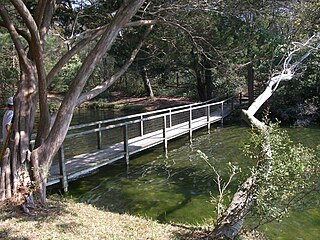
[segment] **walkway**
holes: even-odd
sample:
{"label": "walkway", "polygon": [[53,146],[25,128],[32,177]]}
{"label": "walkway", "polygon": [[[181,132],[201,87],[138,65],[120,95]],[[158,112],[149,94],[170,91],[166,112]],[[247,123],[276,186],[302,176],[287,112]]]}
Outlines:
{"label": "walkway", "polygon": [[[129,164],[129,157],[132,155],[162,143],[166,152],[168,141],[183,135],[188,134],[191,142],[192,138],[192,132],[200,128],[207,127],[209,132],[211,123],[220,122],[223,124],[223,118],[228,116],[233,110],[236,103],[234,98],[230,98],[222,101],[216,102],[210,101],[160,110],[139,114],[74,126],[70,127],[66,139],[74,139],[86,137],[91,142],[97,140],[97,150],[92,152],[85,153],[66,159],[63,146],[59,152],[59,161],[54,162],[50,170],[50,174],[47,186],[61,182],[63,189],[67,191],[68,181],[73,180],[89,173],[101,167],[121,159],[125,159],[126,163]],[[104,146],[101,145],[104,141]]]}

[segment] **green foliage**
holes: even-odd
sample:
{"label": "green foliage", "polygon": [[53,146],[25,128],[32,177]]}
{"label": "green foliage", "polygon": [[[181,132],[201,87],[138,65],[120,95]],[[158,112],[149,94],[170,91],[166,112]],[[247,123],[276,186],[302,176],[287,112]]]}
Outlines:
{"label": "green foliage", "polygon": [[0,105],[5,105],[5,103],[6,99],[14,94],[15,86],[16,82],[18,81],[19,77],[18,59],[15,53],[15,51],[10,40],[10,38],[9,34],[5,34],[0,32],[0,55],[1,59],[0,64],[0,89],[2,101],[1,101]]}
{"label": "green foliage", "polygon": [[66,92],[69,88],[69,86],[71,82],[76,75],[82,63],[80,57],[77,55],[70,59],[70,60],[62,69],[60,72],[59,76],[57,76],[51,84],[50,86],[50,90],[56,91],[62,93],[62,92]]}
{"label": "green foliage", "polygon": [[[256,180],[254,199],[254,204],[252,211],[254,217],[258,219],[258,225],[280,219],[286,215],[290,209],[296,209],[302,206],[307,206],[307,203],[312,204],[312,200],[316,193],[320,191],[320,170],[319,153],[312,149],[305,147],[300,144],[294,145],[285,131],[280,129],[278,124],[267,122],[266,129],[262,132],[257,130],[253,130],[249,143],[245,148],[245,153],[251,158],[257,161],[257,165],[252,169],[252,173]],[[266,158],[265,149],[271,149],[271,156]]]}

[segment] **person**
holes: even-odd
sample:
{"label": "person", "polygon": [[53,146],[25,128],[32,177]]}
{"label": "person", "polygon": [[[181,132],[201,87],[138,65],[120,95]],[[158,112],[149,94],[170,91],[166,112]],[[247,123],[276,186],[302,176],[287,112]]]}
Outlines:
{"label": "person", "polygon": [[11,123],[13,119],[14,111],[13,113],[14,105],[13,97],[9,97],[7,101],[7,108],[8,108],[5,113],[3,118],[2,127],[3,139],[3,143],[5,143],[6,137],[8,132],[10,128]]}

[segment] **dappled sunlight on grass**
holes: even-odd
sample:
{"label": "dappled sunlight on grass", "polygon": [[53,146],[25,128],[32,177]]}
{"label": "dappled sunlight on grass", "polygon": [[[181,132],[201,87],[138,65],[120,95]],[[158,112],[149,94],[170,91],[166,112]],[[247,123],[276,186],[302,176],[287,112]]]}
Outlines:
{"label": "dappled sunlight on grass", "polygon": [[92,206],[92,205],[81,203],[75,203],[71,201],[66,201],[61,198],[53,196],[49,201],[49,207],[45,209],[43,208],[31,211],[30,214],[23,214],[21,210],[16,206],[12,204],[1,204],[0,221],[0,238],[3,239],[101,239],[152,239],[158,240],[175,239],[196,239],[199,234],[193,233],[193,229],[189,229],[176,226],[160,224],[154,221],[132,216],[125,214],[112,213]]}

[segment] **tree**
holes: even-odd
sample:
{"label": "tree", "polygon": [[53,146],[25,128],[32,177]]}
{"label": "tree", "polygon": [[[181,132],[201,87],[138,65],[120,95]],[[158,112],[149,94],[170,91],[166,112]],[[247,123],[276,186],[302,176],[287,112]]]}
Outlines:
{"label": "tree", "polygon": [[[249,153],[257,160],[256,169],[252,171],[252,175],[243,183],[235,194],[229,206],[219,219],[211,235],[214,239],[226,236],[233,239],[240,229],[245,218],[255,201],[260,201],[260,206],[270,204],[270,198],[272,191],[277,192],[271,189],[276,185],[265,186],[266,182],[273,178],[276,182],[278,191],[282,181],[289,183],[287,188],[283,188],[289,192],[285,196],[285,202],[280,210],[268,215],[267,221],[277,219],[286,212],[290,205],[300,201],[301,197],[318,187],[319,181],[318,175],[320,167],[314,154],[308,150],[300,146],[291,148],[287,146],[287,137],[276,132],[271,124],[268,125],[256,118],[255,115],[265,102],[269,99],[279,86],[282,81],[288,81],[292,79],[298,67],[313,51],[317,51],[320,46],[319,40],[320,36],[314,36],[302,44],[298,43],[294,43],[294,47],[285,59],[283,63],[283,68],[281,72],[272,77],[268,82],[264,92],[257,97],[247,110],[243,110],[243,118],[257,131],[257,135],[260,140],[254,143],[258,145],[258,151]],[[295,63],[291,64],[293,57],[306,48],[310,49],[298,59]],[[285,175],[281,176],[283,172],[281,168],[289,168]],[[259,213],[263,216],[263,210]],[[302,196],[297,197],[298,193]],[[272,197],[276,198],[274,193]]]}
{"label": "tree", "polygon": [[[0,3],[0,15],[2,19],[0,26],[6,29],[10,34],[19,58],[20,76],[17,92],[15,96],[15,119],[12,136],[14,140],[6,152],[6,161],[2,161],[2,175],[6,175],[3,169],[10,169],[10,175],[13,181],[6,181],[1,184],[1,200],[11,197],[11,193],[18,198],[18,192],[28,186],[20,186],[24,183],[19,178],[23,176],[23,167],[26,160],[30,165],[28,170],[40,203],[44,205],[46,201],[46,186],[47,176],[54,156],[65,138],[75,107],[84,101],[89,100],[103,91],[115,81],[128,67],[142,44],[142,40],[133,52],[131,57],[122,68],[102,85],[84,93],[82,91],[96,65],[112,46],[120,32],[137,12],[144,2],[144,0],[123,1],[116,13],[106,26],[101,26],[93,30],[85,31],[74,45],[60,58],[52,69],[47,73],[45,67],[45,59],[46,41],[54,24],[56,10],[58,7],[73,8],[83,10],[75,1],[73,6],[70,1],[60,1],[50,0],[25,2],[20,0],[10,0]],[[47,98],[48,86],[66,63],[73,56],[89,43],[94,43],[94,47],[90,50],[73,80],[54,118],[50,117]],[[34,150],[29,149],[31,135],[34,124],[34,118],[37,105],[39,101],[40,118]],[[9,188],[13,191],[4,191]],[[4,166],[5,162],[9,165]]]}

